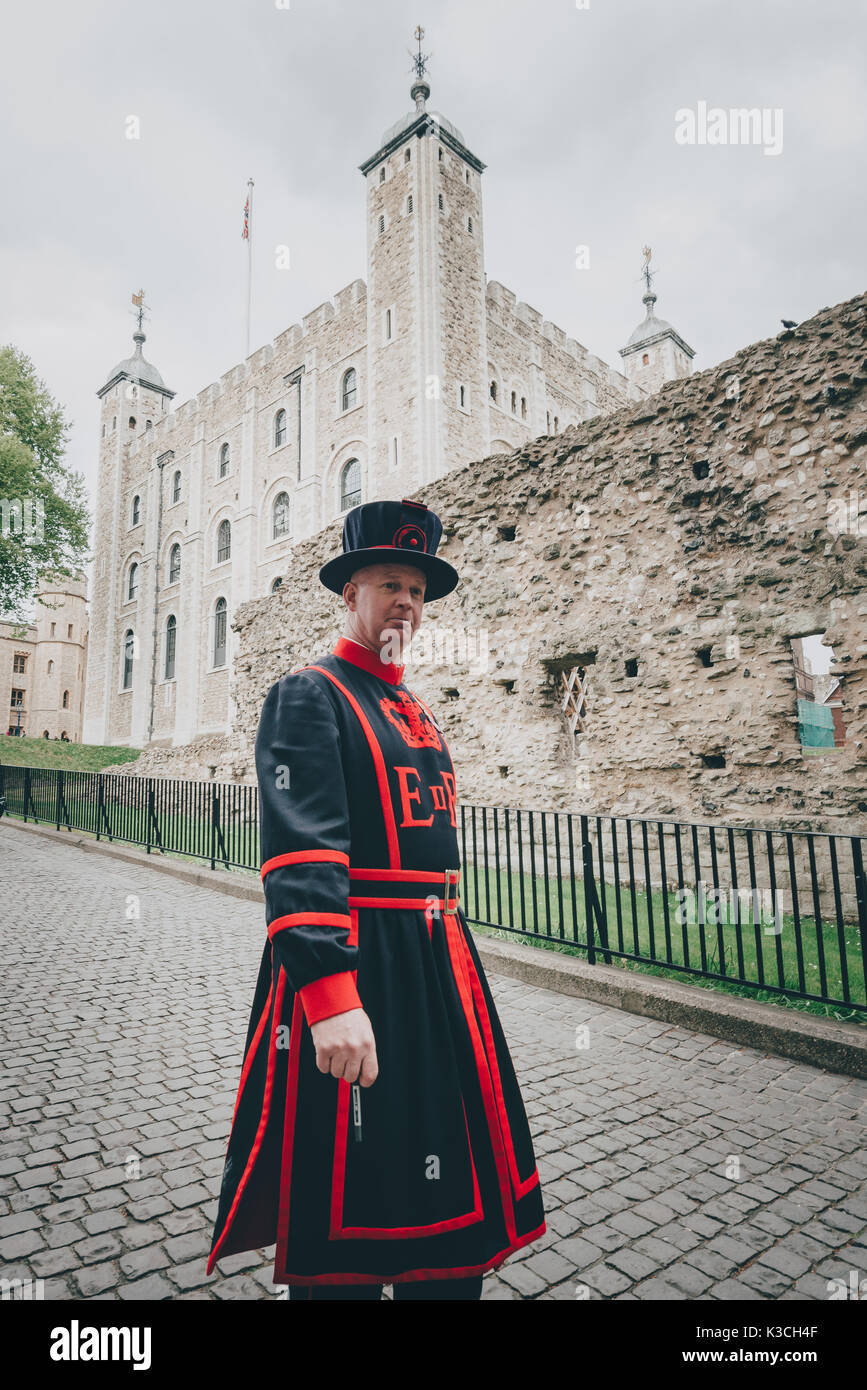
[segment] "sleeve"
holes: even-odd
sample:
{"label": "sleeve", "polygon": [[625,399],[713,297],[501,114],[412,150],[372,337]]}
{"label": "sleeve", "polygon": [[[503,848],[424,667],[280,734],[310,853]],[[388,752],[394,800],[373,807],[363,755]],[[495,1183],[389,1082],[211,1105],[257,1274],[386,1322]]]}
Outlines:
{"label": "sleeve", "polygon": [[269,689],[262,710],[254,748],[259,789],[261,870],[265,896],[267,929],[276,957],[301,1001],[308,1024],[362,1006],[356,987],[358,946],[348,944],[351,923],[348,904],[350,835],[348,806],[337,717],[330,701],[311,678],[299,673],[284,676]]}

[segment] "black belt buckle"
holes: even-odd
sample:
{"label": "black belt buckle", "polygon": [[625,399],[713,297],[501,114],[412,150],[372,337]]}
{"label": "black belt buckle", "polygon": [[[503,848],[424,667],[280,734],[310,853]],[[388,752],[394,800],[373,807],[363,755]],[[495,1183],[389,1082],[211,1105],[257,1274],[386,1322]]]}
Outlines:
{"label": "black belt buckle", "polygon": [[445,911],[453,914],[457,912],[458,906],[458,885],[460,874],[460,869],[445,869],[444,874],[445,879],[444,894]]}

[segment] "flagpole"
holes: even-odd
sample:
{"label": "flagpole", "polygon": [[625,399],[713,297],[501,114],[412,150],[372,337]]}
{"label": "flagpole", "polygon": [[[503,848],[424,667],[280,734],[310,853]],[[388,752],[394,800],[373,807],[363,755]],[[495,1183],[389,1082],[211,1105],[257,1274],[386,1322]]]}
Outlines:
{"label": "flagpole", "polygon": [[248,232],[247,238],[248,244],[247,302],[246,323],[246,358],[250,354],[252,272],[253,196],[253,181],[251,177],[248,181],[248,216],[247,220]]}

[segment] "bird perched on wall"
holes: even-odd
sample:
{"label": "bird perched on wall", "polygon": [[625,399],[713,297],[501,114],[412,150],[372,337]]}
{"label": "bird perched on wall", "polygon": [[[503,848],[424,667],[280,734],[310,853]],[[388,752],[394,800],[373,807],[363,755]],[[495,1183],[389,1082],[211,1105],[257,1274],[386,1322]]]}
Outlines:
{"label": "bird perched on wall", "polygon": [[797,322],[785,319],[781,319],[781,322],[786,329],[792,329],[797,326]]}

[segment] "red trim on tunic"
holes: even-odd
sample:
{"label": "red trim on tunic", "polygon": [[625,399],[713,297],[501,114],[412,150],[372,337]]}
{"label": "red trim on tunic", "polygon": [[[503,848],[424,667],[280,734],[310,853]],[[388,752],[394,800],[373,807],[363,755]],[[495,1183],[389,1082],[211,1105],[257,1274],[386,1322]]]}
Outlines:
{"label": "red trim on tunic", "polygon": [[275,934],[280,931],[299,925],[309,924],[342,927],[349,927],[349,918],[347,914],[323,912],[304,911],[282,915],[274,919],[267,927],[268,934],[272,941]]}
{"label": "red trim on tunic", "polygon": [[[445,882],[445,872],[432,870],[392,869],[363,868],[350,867],[349,875],[350,881],[357,880],[369,881],[380,879],[385,882],[398,881],[414,882],[419,881],[430,881],[440,884]],[[448,871],[459,876],[460,870],[456,868]]]}
{"label": "red trim on tunic", "polygon": [[334,1015],[363,1007],[356,985],[356,972],[346,971],[319,978],[298,989],[308,1026]]}
{"label": "red trim on tunic", "polygon": [[359,703],[355,697],[338,678],[321,666],[311,665],[300,670],[316,670],[328,678],[344,695],[358,718],[368,743],[374,763],[380,796],[380,801],[384,819],[389,855],[389,868],[400,869],[399,841],[383,754],[372,728]]}
{"label": "red trim on tunic", "polygon": [[347,853],[328,848],[289,852],[274,856],[263,863],[260,872],[263,881],[266,874],[277,868],[298,863],[327,862],[335,862],[349,867],[349,857]]}
{"label": "red trim on tunic", "polygon": [[510,1254],[542,1236],[548,1230],[544,1218],[541,1225],[531,1232],[518,1238],[503,1249],[479,1264],[472,1266],[425,1268],[397,1273],[372,1274],[354,1272],[318,1275],[291,1275],[281,1272],[277,1278],[276,1267],[274,1282],[292,1285],[335,1285],[351,1283],[382,1284],[406,1283],[436,1279],[452,1279],[475,1276],[499,1267]]}
{"label": "red trim on tunic", "polygon": [[504,1219],[510,1242],[516,1239],[515,1209],[509,1179],[509,1167],[505,1151],[505,1145],[490,1073],[490,1064],[479,1031],[474,1012],[471,991],[467,977],[466,965],[461,949],[462,939],[459,922],[453,913],[444,913],[443,918],[446,930],[446,939],[455,978],[471,1037],[499,1182]]}
{"label": "red trim on tunic", "polygon": [[244,1191],[259,1153],[267,1126],[273,1085],[276,1056],[277,1022],[280,1016],[282,1001],[286,983],[286,976],[281,966],[274,1003],[274,1023],[269,1044],[268,1063],[262,1110],[254,1142],[221,1235],[211,1254],[206,1271],[209,1273],[217,1258],[220,1247],[225,1241],[232,1225]]}
{"label": "red trim on tunic", "polygon": [[230,1128],[230,1136],[234,1123],[242,1093],[268,1019],[273,992],[273,976],[272,981],[262,1014],[259,1021],[243,1064],[236,1101]]}
{"label": "red trim on tunic", "polygon": [[[291,1190],[291,1177],[298,1090],[301,1026],[303,1014],[300,996],[296,992],[290,1026],[290,1047],[288,1063],[283,1142],[279,1183],[277,1238],[275,1258],[275,1271],[284,1269],[287,1261]],[[299,1280],[292,1276],[294,1282],[308,1282]]]}
{"label": "red trim on tunic", "polygon": [[397,685],[401,682],[405,668],[404,664],[398,665],[391,662],[385,662],[373,651],[353,639],[341,636],[338,640],[332,654],[353,664],[379,677],[393,685]]}

